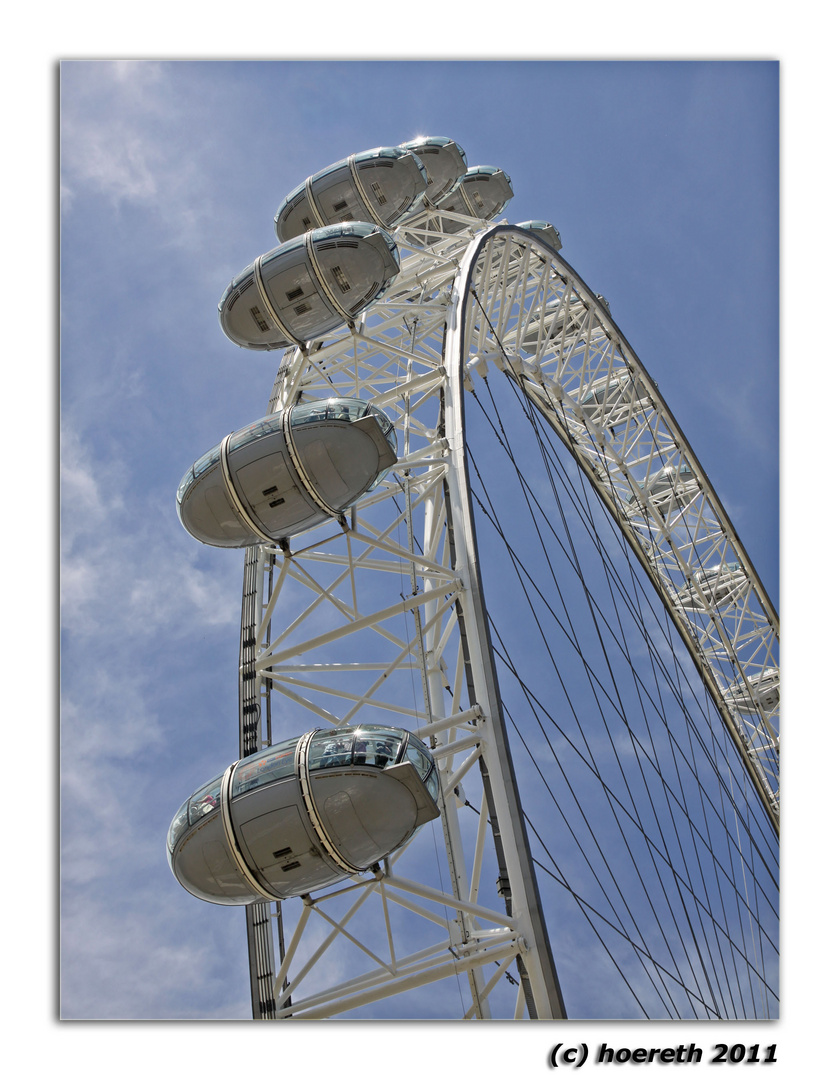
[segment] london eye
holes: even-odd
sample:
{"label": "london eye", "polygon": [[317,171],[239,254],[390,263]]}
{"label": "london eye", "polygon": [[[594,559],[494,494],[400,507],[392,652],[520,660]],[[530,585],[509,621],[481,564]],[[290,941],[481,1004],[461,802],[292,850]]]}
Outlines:
{"label": "london eye", "polygon": [[[563,258],[560,237],[551,222],[504,220],[516,181],[503,167],[469,166],[462,146],[434,136],[352,155],[305,180],[281,202],[275,220],[276,245],[234,277],[218,305],[221,328],[236,346],[281,354],[263,417],[223,438],[189,467],[176,495],[180,521],[200,543],[245,549],[239,673],[239,757],[189,794],[173,820],[166,849],[177,880],[203,901],[243,906],[254,1018],[365,1017],[387,1000],[393,1017],[412,1018],[418,997],[434,986],[436,1017],[762,1018],[778,1016],[779,634],[777,614],[711,481],[605,300]],[[607,970],[614,992],[606,1003],[589,1001],[589,972]]]}

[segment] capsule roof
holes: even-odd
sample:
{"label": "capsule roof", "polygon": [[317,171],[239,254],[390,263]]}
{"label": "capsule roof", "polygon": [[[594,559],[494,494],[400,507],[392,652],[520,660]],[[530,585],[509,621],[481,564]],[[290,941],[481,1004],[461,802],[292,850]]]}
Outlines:
{"label": "capsule roof", "polygon": [[342,159],[308,178],[294,189],[281,203],[275,216],[275,229],[278,239],[283,242],[318,227],[342,221],[365,221],[387,229],[418,210],[428,185],[428,179],[424,165],[409,149],[402,147],[379,147]]}
{"label": "capsule roof", "polygon": [[415,154],[422,162],[429,178],[424,198],[434,206],[451,190],[458,178],[467,172],[467,159],[463,148],[457,143],[446,137],[424,136],[400,144]]}
{"label": "capsule roof", "polygon": [[558,231],[551,223],[541,220],[533,220],[517,223],[518,227],[528,230],[536,234],[556,251],[561,250],[562,246],[561,240]]}
{"label": "capsule roof", "polygon": [[774,711],[780,705],[780,671],[776,668],[769,668],[762,672],[744,679],[740,679],[731,686],[724,695],[728,703],[744,714],[756,714],[762,709],[766,711]]}
{"label": "capsule roof", "polygon": [[[436,208],[488,221],[502,213],[514,195],[509,176],[504,170],[489,166],[476,166],[468,169],[456,182],[448,194],[439,200]],[[461,225],[453,221],[443,220],[442,225],[444,231],[451,232],[460,229]]]}
{"label": "capsule roof", "polygon": [[704,600],[715,608],[722,608],[735,602],[749,587],[749,578],[740,562],[730,562],[699,569],[676,595],[681,605],[688,610],[703,610]]}
{"label": "capsule roof", "polygon": [[583,388],[579,400],[582,411],[593,422],[613,427],[644,411],[651,403],[645,389],[628,371],[612,376],[604,376],[595,380]]}
{"label": "capsule roof", "polygon": [[352,222],[323,227],[289,241],[260,256],[231,282],[218,304],[220,322],[225,335],[242,347],[257,350],[273,349],[304,344],[327,334],[343,323],[348,323],[385,291],[399,271],[399,255],[393,238],[379,227],[365,222]]}
{"label": "capsule roof", "polygon": [[[547,303],[530,319],[525,327],[518,332],[518,342],[522,351],[533,355],[540,341],[545,349],[565,332],[567,340],[572,340],[574,333],[581,325],[588,311],[582,301],[575,300],[568,304],[566,298],[556,298]],[[513,340],[516,336],[516,332],[511,332],[504,341]]]}
{"label": "capsule roof", "polygon": [[233,433],[195,462],[182,479],[176,495],[177,512],[184,528],[200,542],[223,547],[242,547],[262,541],[275,543],[342,513],[377,483],[397,459],[397,439],[393,424],[383,411],[364,400],[344,397],[302,403],[263,418]]}
{"label": "capsule roof", "polygon": [[[651,504],[661,509],[669,505],[678,506],[687,504],[697,490],[697,479],[691,466],[686,461],[677,466],[668,464],[639,485],[646,494]],[[630,504],[637,507],[641,506],[641,499],[632,493],[627,499]]]}

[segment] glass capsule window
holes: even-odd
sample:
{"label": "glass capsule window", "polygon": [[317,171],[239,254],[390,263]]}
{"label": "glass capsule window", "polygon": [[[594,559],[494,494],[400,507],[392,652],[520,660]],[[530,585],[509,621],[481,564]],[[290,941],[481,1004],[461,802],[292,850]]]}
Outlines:
{"label": "glass capsule window", "polygon": [[264,272],[270,264],[277,259],[282,257],[284,259],[295,250],[299,248],[305,247],[306,241],[305,235],[290,239],[267,253],[261,259],[261,268]]}
{"label": "glass capsule window", "polygon": [[220,444],[213,448],[196,461],[192,470],[195,477],[197,478],[216,464],[220,460],[221,452]]}
{"label": "glass capsule window", "polygon": [[375,417],[383,434],[396,452],[397,448],[397,440],[394,425],[384,412],[371,404],[358,398],[347,397],[345,398],[333,398],[297,405],[292,408],[290,416],[290,426],[294,427],[313,422],[332,420],[355,421],[365,416],[371,415]]}
{"label": "glass capsule window", "polygon": [[187,490],[195,479],[193,468],[191,466],[182,479],[179,485],[176,496],[176,501],[179,506],[182,502],[185,494]]}
{"label": "glass capsule window", "polygon": [[581,400],[581,405],[586,406],[594,403],[604,404],[609,394],[617,401],[620,394],[626,399],[632,389],[630,385],[630,376],[623,375],[613,379],[594,384],[590,390]]}
{"label": "glass capsule window", "polygon": [[322,243],[322,241],[350,237],[366,238],[371,232],[372,226],[368,223],[348,222],[340,222],[323,226],[317,230],[317,236],[312,239]]}
{"label": "glass capsule window", "polygon": [[329,768],[349,766],[352,760],[352,753],[354,737],[352,733],[346,734],[330,731],[314,734],[309,746],[308,757],[308,767],[310,771]]}
{"label": "glass capsule window", "polygon": [[224,774],[221,774],[194,793],[188,801],[188,822],[191,827],[204,817],[218,809],[220,805],[221,782]]}
{"label": "glass capsule window", "polygon": [[289,204],[296,200],[298,196],[305,192],[306,182],[304,181],[294,188],[289,194],[284,201],[285,204]]}
{"label": "glass capsule window", "polygon": [[349,731],[337,730],[319,731],[313,737],[310,744],[308,758],[309,771],[353,765],[365,765],[383,769],[398,762],[405,733],[395,729],[371,726],[363,726]]}
{"label": "glass capsule window", "polygon": [[234,433],[231,437],[228,448],[229,452],[236,450],[266,436],[275,433],[281,429],[283,420],[282,415],[278,413],[263,418]]}
{"label": "glass capsule window", "polygon": [[345,158],[327,167],[315,174],[311,178],[312,182],[320,181],[329,176],[342,170],[349,168],[350,157]]}
{"label": "glass capsule window", "polygon": [[432,798],[437,801],[439,786],[438,774],[432,754],[428,747],[417,737],[409,733],[405,756],[414,766],[424,783]]}
{"label": "glass capsule window", "polygon": [[375,415],[381,429],[386,438],[396,452],[397,446],[396,434],[394,425],[384,413],[374,407],[370,406],[367,414]]}
{"label": "glass capsule window", "polygon": [[295,738],[283,742],[242,760],[237,765],[232,779],[231,792],[232,798],[258,787],[291,777],[295,774],[295,752],[299,739]]}
{"label": "glass capsule window", "polygon": [[366,726],[357,730],[356,742],[354,749],[354,763],[372,765],[379,768],[385,768],[396,763],[399,759],[404,736],[402,732],[387,728],[381,728],[370,726]]}
{"label": "glass capsule window", "polygon": [[425,780],[430,770],[433,768],[434,762],[428,749],[422,742],[410,733],[408,743],[406,750],[406,757],[415,767],[422,780]]}
{"label": "glass capsule window", "polygon": [[188,811],[190,799],[188,799],[181,806],[172,821],[169,829],[167,843],[170,854],[172,854],[179,841],[181,836],[188,826]]}
{"label": "glass capsule window", "polygon": [[[397,254],[397,243],[389,233],[382,232],[381,234],[386,241],[389,251],[397,264],[400,262]],[[385,281],[377,296],[381,295],[385,290],[389,282]]]}
{"label": "glass capsule window", "polygon": [[342,420],[350,422],[360,419],[367,411],[368,403],[357,398],[333,398],[294,406],[291,411],[289,424],[293,427],[308,423],[329,420]]}
{"label": "glass capsule window", "polygon": [[362,766],[384,769],[406,760],[412,764],[435,802],[439,791],[439,780],[433,757],[428,747],[415,736],[399,729],[369,725],[364,725],[348,731],[340,729],[315,732],[311,741],[308,753],[308,767],[310,771],[339,767]]}
{"label": "glass capsule window", "polygon": [[179,485],[175,501],[180,505],[186,492],[193,482],[217,463],[220,459],[221,450],[219,443],[195,462],[187,472]]}
{"label": "glass capsule window", "polygon": [[452,145],[457,151],[466,163],[466,155],[461,146],[447,137],[439,136],[427,136],[412,140],[403,144],[406,148],[415,152],[418,147],[422,149],[427,147],[442,148]]}
{"label": "glass capsule window", "polygon": [[[678,467],[672,466],[667,466],[659,471],[648,480],[640,483],[640,487],[644,490],[655,496],[672,491],[676,494],[675,485],[679,483],[685,483],[695,478],[691,465],[684,463]],[[631,495],[630,500],[636,497]]]}
{"label": "glass capsule window", "polygon": [[405,155],[405,150],[399,148],[383,147],[358,153],[354,156],[357,163],[379,158],[383,158],[396,160]]}

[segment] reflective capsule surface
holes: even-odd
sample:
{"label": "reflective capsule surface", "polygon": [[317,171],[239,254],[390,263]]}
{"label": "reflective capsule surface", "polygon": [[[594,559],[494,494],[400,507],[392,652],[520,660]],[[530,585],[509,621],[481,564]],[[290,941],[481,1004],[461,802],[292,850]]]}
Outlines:
{"label": "reflective capsule surface", "polygon": [[628,372],[613,377],[605,376],[595,380],[585,388],[579,398],[579,402],[584,415],[597,425],[615,426],[642,412],[651,405],[651,400],[643,388]]}
{"label": "reflective capsule surface", "polygon": [[[657,509],[662,516],[667,517],[671,510],[686,506],[698,491],[698,483],[692,468],[684,462],[678,466],[669,465],[664,467],[640,486],[647,497],[647,504]],[[634,494],[627,499],[635,508],[643,508],[643,501]]]}
{"label": "reflective capsule surface", "polygon": [[369,222],[387,229],[418,210],[429,181],[423,163],[408,149],[401,147],[381,147],[350,156],[311,176],[291,192],[280,205],[275,216],[275,231],[279,241],[284,242],[322,226],[346,221]]}
{"label": "reflective capsule surface", "polygon": [[[513,194],[509,175],[501,169],[488,166],[470,167],[464,175],[458,179],[449,193],[438,202],[438,209],[450,211],[487,221],[501,214],[512,198]],[[457,222],[444,220],[442,224],[444,231],[450,232],[457,231],[464,226]]]}
{"label": "reflective capsule surface", "polygon": [[538,314],[529,320],[525,327],[505,337],[505,346],[517,344],[521,352],[531,355],[535,354],[539,345],[543,351],[562,338],[564,345],[573,343],[587,313],[584,303],[578,300],[569,302],[566,298],[551,300],[541,308]]}
{"label": "reflective capsule surface", "polygon": [[[550,346],[562,344],[566,349],[575,345],[582,328],[587,325],[600,324],[600,314],[596,307],[588,307],[581,299],[569,300],[565,297],[549,301],[519,332],[519,346],[522,351],[534,355],[539,343],[543,351]],[[596,294],[596,299],[609,312],[609,307],[606,301],[600,294]],[[505,339],[506,343],[515,339],[515,335],[508,335]]]}
{"label": "reflective capsule surface", "polygon": [[393,239],[378,226],[358,221],[314,230],[262,255],[233,279],[222,297],[218,307],[221,326],[227,337],[241,347],[257,350],[268,350],[303,344],[325,335],[343,323],[348,323],[385,290],[399,271],[399,256]]}
{"label": "reflective capsule surface", "polygon": [[698,570],[693,575],[691,581],[676,594],[678,602],[687,610],[703,610],[706,604],[720,610],[736,602],[748,589],[750,584],[748,576],[742,565],[736,561]]}
{"label": "reflective capsule surface", "polygon": [[541,220],[533,220],[524,222],[517,223],[517,227],[525,229],[534,233],[556,251],[561,250],[562,246],[560,237],[558,231],[551,223]]}
{"label": "reflective capsule surface", "polygon": [[745,681],[740,679],[724,695],[727,702],[740,712],[746,714],[757,714],[760,709],[771,712],[780,706],[780,671],[776,668],[769,668],[760,674],[751,676]]}
{"label": "reflective capsule surface", "polygon": [[185,529],[202,543],[224,547],[242,547],[263,541],[274,542],[311,527],[343,512],[376,484],[398,458],[395,428],[384,412],[364,400],[353,398],[330,398],[301,404],[268,416],[235,432],[195,462],[183,477],[176,496],[177,512]]}
{"label": "reflective capsule surface", "polygon": [[417,156],[423,164],[427,173],[427,187],[425,191],[425,199],[433,205],[437,204],[453,187],[457,180],[467,172],[467,158],[461,146],[449,138],[443,137],[425,136],[400,144]]}
{"label": "reflective capsule surface", "polygon": [[419,827],[438,816],[439,776],[431,752],[419,738],[402,729],[362,724],[358,727],[311,731],[241,760],[193,793],[176,813],[168,831],[167,852],[171,869],[182,887],[197,897],[216,904],[237,905],[301,895],[367,869],[405,844]]}

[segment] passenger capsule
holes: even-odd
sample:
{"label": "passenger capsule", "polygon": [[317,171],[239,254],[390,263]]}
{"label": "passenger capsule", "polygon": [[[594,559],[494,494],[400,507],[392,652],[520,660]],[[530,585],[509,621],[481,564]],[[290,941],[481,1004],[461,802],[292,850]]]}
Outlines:
{"label": "passenger capsule", "polygon": [[[501,214],[513,196],[509,174],[500,169],[488,166],[471,167],[456,182],[448,195],[439,201],[437,208],[487,221]],[[443,231],[454,232],[462,228],[461,224],[451,220],[442,222]]]}
{"label": "passenger capsule", "polygon": [[280,205],[275,216],[275,231],[279,241],[284,242],[317,228],[340,222],[368,222],[387,229],[418,210],[429,182],[421,160],[408,149],[400,147],[381,147],[345,158],[308,178],[288,195]]}
{"label": "passenger capsule", "polygon": [[739,680],[724,695],[726,701],[741,713],[756,714],[761,710],[771,712],[778,708],[780,701],[780,674],[777,668],[769,668],[762,672],[749,677],[746,682]]}
{"label": "passenger capsule", "polygon": [[605,376],[584,387],[579,402],[581,409],[587,418],[595,424],[607,426],[615,426],[642,412],[651,405],[651,400],[642,386],[635,381],[629,371],[613,377]]}
{"label": "passenger capsule", "polygon": [[420,739],[405,730],[382,726],[362,726],[311,731],[236,762],[189,797],[175,815],[168,832],[167,851],[171,869],[181,885],[198,898],[225,906],[299,896],[365,870],[405,844],[420,826],[438,817],[439,775],[431,752]]}
{"label": "passenger capsule", "polygon": [[[565,298],[558,298],[548,302],[533,316],[519,333],[519,350],[533,356],[541,342],[543,351],[553,345],[563,343],[564,347],[574,341],[577,333],[583,324],[588,309],[581,300],[567,302]],[[515,345],[516,332],[505,337],[505,346]]]}
{"label": "passenger capsule", "polygon": [[385,291],[399,271],[399,257],[394,240],[379,227],[364,221],[319,228],[288,242],[259,257],[231,282],[218,305],[222,331],[238,346],[256,350],[268,350],[297,345],[322,337],[343,323],[349,323],[367,306]]}
{"label": "passenger capsule", "polygon": [[178,515],[187,532],[203,543],[223,547],[242,547],[263,541],[272,543],[318,524],[343,512],[376,484],[397,459],[397,441],[393,424],[381,410],[358,398],[331,398],[300,404],[271,415],[233,433],[193,464],[181,481],[176,498]]}
{"label": "passenger capsule", "polygon": [[530,231],[534,233],[556,251],[561,250],[562,246],[560,237],[556,228],[548,222],[540,220],[534,220],[517,223],[517,227]]}
{"label": "passenger capsule", "polygon": [[715,608],[721,609],[736,602],[749,587],[749,579],[742,565],[738,561],[700,569],[694,573],[691,581],[677,593],[677,600],[685,610],[703,610],[706,603]]}
{"label": "passenger capsule", "polygon": [[435,206],[452,189],[458,178],[467,172],[467,161],[465,153],[460,145],[452,140],[444,137],[421,137],[401,144],[403,148],[408,149],[420,159],[426,169],[428,180],[425,197],[428,202]]}
{"label": "passenger capsule", "polygon": [[[670,509],[679,506],[686,507],[698,490],[698,483],[693,471],[687,463],[683,463],[679,466],[665,466],[640,486],[647,496],[647,505],[656,508],[663,516],[667,516]],[[642,501],[634,494],[628,498],[628,502],[636,508],[642,509]]]}

